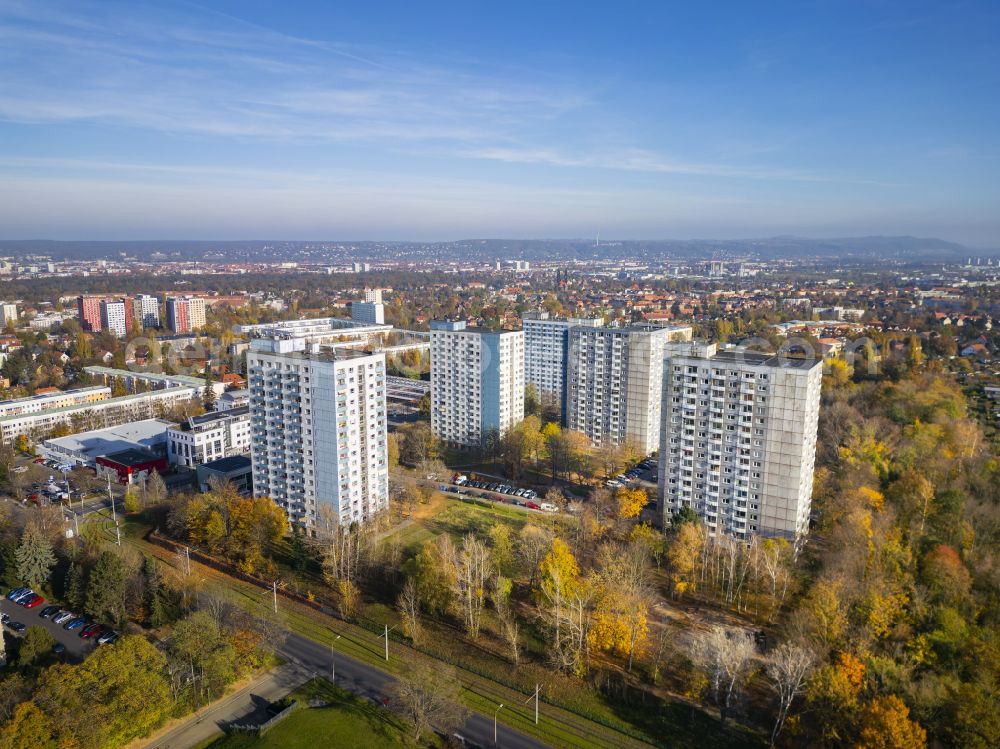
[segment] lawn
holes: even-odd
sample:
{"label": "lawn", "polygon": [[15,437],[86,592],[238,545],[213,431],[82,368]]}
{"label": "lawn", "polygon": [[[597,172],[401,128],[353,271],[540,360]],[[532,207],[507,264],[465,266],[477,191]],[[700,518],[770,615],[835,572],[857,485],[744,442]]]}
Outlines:
{"label": "lawn", "polygon": [[[261,737],[245,734],[232,734],[214,740],[204,745],[204,749],[307,749],[330,746],[356,747],[361,745],[367,749],[394,749],[407,743],[411,728],[393,713],[332,685],[326,680],[317,678],[306,683],[290,695],[301,703],[300,708]],[[328,703],[322,707],[308,707],[312,700]],[[439,745],[425,741],[420,746],[430,747]]]}

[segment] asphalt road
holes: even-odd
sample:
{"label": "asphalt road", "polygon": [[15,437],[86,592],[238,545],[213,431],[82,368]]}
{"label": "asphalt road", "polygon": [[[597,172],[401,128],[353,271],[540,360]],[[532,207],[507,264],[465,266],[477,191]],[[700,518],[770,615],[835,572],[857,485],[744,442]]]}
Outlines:
{"label": "asphalt road", "polygon": [[[96,639],[83,639],[79,637],[79,629],[72,631],[67,631],[60,625],[55,624],[50,619],[44,619],[39,616],[41,610],[47,606],[57,604],[47,600],[39,606],[32,609],[26,609],[4,598],[0,599],[0,611],[11,616],[11,621],[19,621],[27,627],[34,626],[41,626],[50,632],[56,641],[66,646],[65,658],[72,662],[82,661],[96,646]],[[5,627],[8,637],[18,637],[9,628]],[[4,589],[4,597],[8,591]]]}

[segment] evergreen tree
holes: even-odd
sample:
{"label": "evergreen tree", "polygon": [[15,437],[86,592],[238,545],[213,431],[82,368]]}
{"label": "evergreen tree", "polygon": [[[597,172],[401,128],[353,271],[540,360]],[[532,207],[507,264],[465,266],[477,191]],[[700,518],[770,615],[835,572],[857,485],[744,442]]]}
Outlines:
{"label": "evergreen tree", "polygon": [[26,585],[33,587],[40,587],[48,581],[52,567],[57,562],[51,545],[34,522],[30,522],[25,528],[14,556],[18,578]]}
{"label": "evergreen tree", "polygon": [[127,577],[127,572],[121,558],[113,551],[104,551],[90,573],[86,586],[85,607],[87,612],[97,619],[102,619],[117,623],[124,619]]}
{"label": "evergreen tree", "polygon": [[83,569],[79,563],[73,562],[69,567],[66,573],[64,585],[64,596],[69,606],[80,611],[85,603],[85,578]]}
{"label": "evergreen tree", "polygon": [[215,407],[216,397],[214,389],[212,368],[210,364],[206,362],[205,369],[205,378],[203,401],[206,412],[211,410]]}

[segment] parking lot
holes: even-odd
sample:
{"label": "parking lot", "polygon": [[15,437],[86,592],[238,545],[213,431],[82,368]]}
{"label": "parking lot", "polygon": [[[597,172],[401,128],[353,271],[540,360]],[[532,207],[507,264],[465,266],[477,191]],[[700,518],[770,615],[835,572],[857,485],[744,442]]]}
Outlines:
{"label": "parking lot", "polygon": [[[12,621],[20,622],[27,627],[34,626],[41,626],[47,630],[58,643],[62,643],[67,648],[64,657],[68,660],[74,662],[82,661],[96,646],[96,641],[92,639],[84,639],[79,637],[80,630],[67,631],[60,625],[54,624],[51,619],[44,619],[38,614],[51,603],[47,600],[41,605],[31,609],[26,609],[3,597],[0,601],[0,612],[9,615]],[[18,637],[9,627],[5,626],[4,630],[8,638]],[[2,592],[6,595],[7,589]]]}

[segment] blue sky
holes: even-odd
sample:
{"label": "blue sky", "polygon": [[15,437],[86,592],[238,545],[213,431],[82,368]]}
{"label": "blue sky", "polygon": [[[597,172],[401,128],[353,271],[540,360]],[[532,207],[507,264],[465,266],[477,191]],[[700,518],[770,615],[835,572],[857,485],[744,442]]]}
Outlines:
{"label": "blue sky", "polygon": [[903,1],[474,3],[404,2],[156,2],[0,0],[0,238],[102,238],[450,239],[475,236],[512,237],[728,238],[788,234],[835,236],[877,233],[935,235],[980,246],[1000,247],[1000,3]]}

